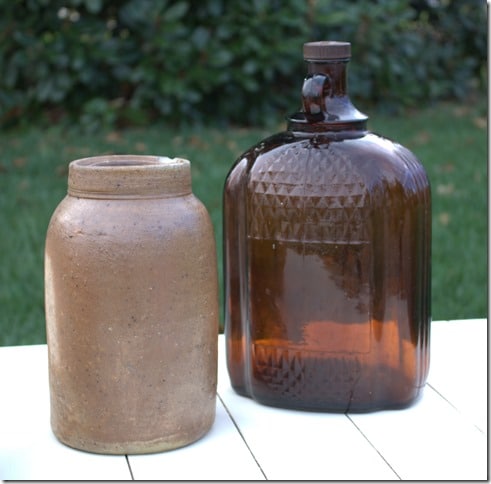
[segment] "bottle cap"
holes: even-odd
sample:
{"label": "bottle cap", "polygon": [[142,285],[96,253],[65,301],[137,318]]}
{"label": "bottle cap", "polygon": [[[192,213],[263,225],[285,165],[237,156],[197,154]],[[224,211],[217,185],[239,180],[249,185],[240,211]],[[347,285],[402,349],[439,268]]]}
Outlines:
{"label": "bottle cap", "polygon": [[304,59],[317,61],[341,59],[346,59],[351,57],[351,44],[348,42],[326,41],[320,41],[316,42],[309,42],[304,44],[303,51]]}

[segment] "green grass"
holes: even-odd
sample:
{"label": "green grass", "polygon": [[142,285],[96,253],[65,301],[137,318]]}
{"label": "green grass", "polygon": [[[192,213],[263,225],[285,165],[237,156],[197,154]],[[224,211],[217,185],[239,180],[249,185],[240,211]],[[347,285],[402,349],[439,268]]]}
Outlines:
{"label": "green grass", "polygon": [[[185,157],[191,160],[194,192],[204,202],[211,214],[215,228],[219,255],[219,273],[221,278],[221,198],[224,179],[233,162],[241,152],[264,137],[273,133],[275,129],[242,129],[194,128],[186,132],[159,125],[145,128],[87,134],[61,127],[42,129],[34,127],[17,131],[0,132],[0,258],[0,345],[32,344],[45,342],[44,315],[43,261],[44,241],[50,216],[66,191],[67,163],[76,158],[108,153],[154,154]],[[368,126],[374,131],[397,140],[413,151],[425,165],[432,184],[433,202],[433,254],[432,295],[433,319],[449,319],[483,317],[487,316],[487,134],[485,122],[486,109],[483,103],[478,106],[443,105],[408,114],[403,119],[374,114]]]}

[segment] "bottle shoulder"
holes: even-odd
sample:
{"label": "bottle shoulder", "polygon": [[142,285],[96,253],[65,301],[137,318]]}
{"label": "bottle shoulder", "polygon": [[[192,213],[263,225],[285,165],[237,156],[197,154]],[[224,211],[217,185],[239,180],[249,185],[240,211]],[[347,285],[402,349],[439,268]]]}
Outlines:
{"label": "bottle shoulder", "polygon": [[298,133],[290,131],[284,131],[263,140],[246,151],[239,157],[231,170],[229,176],[237,176],[237,171],[244,174],[267,169],[270,164],[281,164],[284,169],[304,171],[314,167],[320,163],[325,169],[330,164],[342,161],[349,164],[352,169],[358,168],[362,172],[380,175],[386,172],[388,176],[406,176],[408,172],[415,171],[424,173],[424,169],[417,157],[407,148],[380,135],[369,131],[355,132]]}

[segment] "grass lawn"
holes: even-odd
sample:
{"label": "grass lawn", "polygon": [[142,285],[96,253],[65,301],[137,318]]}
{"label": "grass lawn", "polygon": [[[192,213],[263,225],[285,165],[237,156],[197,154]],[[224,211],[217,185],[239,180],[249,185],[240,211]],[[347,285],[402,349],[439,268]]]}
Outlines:
{"label": "grass lawn", "polygon": [[[278,119],[278,129],[242,129],[194,128],[185,132],[161,125],[135,129],[87,134],[58,126],[47,129],[32,128],[0,133],[0,258],[0,345],[32,344],[45,342],[43,263],[44,240],[50,216],[66,191],[68,162],[76,158],[109,153],[155,154],[189,158],[192,164],[193,190],[210,211],[215,228],[219,255],[219,273],[221,278],[221,198],[224,179],[234,160],[248,147],[283,127]],[[432,312],[434,320],[482,317],[487,316],[487,111],[484,101],[477,106],[451,104],[438,106],[409,114],[402,119],[372,113],[369,125],[371,130],[397,140],[413,151],[425,165],[432,184],[433,206]]]}

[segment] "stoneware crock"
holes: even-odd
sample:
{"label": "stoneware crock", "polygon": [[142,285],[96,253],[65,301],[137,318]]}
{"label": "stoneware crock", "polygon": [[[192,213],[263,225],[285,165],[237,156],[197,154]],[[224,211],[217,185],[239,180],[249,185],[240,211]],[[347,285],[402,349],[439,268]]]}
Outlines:
{"label": "stoneware crock", "polygon": [[211,428],[215,415],[217,362],[218,294],[215,238],[209,215],[203,205],[192,193],[189,160],[150,156],[112,155],[75,160],[69,164],[68,193],[56,209],[49,224],[45,250],[45,297],[51,406],[51,423],[53,431],[60,441],[75,448],[100,453],[122,454],[158,452],[183,446],[199,439]]}

